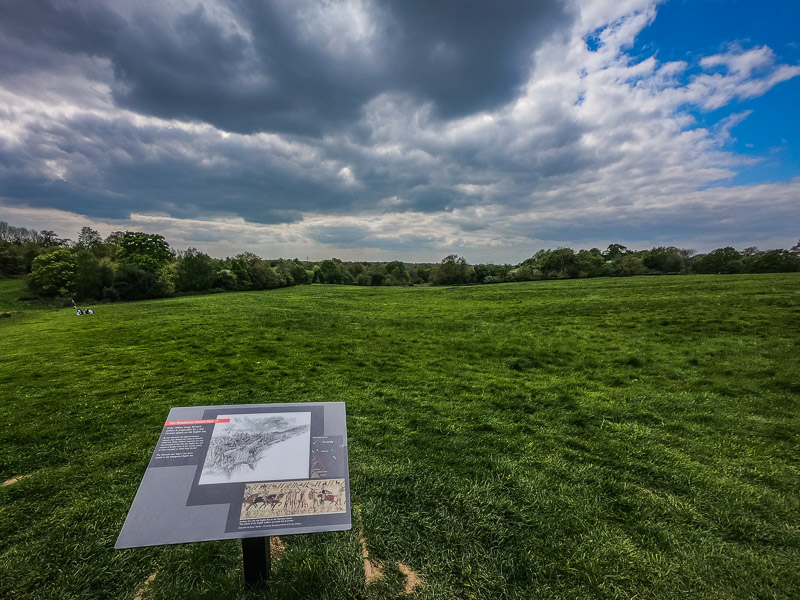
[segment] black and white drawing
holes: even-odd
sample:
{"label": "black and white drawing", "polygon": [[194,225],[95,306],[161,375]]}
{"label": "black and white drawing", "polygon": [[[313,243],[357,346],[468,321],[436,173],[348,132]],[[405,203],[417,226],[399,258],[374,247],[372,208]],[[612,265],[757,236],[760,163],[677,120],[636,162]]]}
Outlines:
{"label": "black and white drawing", "polygon": [[309,472],[310,433],[311,412],[288,412],[263,414],[237,414],[225,415],[231,422],[215,424],[198,485],[254,481],[269,481],[308,478]]}

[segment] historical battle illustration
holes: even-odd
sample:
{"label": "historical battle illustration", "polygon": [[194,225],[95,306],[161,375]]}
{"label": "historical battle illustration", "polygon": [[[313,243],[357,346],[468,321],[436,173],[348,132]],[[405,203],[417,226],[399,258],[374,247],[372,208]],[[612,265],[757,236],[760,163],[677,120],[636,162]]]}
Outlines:
{"label": "historical battle illustration", "polygon": [[311,412],[292,412],[239,415],[225,415],[231,422],[216,424],[212,436],[199,481],[200,485],[260,480],[307,478],[309,469],[310,426]]}
{"label": "historical battle illustration", "polygon": [[248,519],[321,514],[342,513],[347,511],[345,479],[254,483],[246,485],[240,516],[242,520]]}

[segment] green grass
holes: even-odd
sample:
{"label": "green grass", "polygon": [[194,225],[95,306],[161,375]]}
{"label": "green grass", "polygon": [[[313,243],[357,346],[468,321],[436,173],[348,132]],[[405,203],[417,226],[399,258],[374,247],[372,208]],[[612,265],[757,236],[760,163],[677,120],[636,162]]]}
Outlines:
{"label": "green grass", "polygon": [[[16,484],[0,487],[0,598],[132,598],[150,574],[158,571],[145,598],[402,598],[401,561],[423,576],[417,598],[800,598],[800,331],[800,277],[794,274],[576,280],[452,288],[367,288],[319,286],[97,306],[97,315],[77,318],[69,309],[28,309],[13,300],[20,283],[0,280],[0,310],[22,311],[0,321],[0,480],[27,474]],[[243,590],[237,541],[114,551],[113,545],[170,407],[190,405],[340,400],[347,402],[352,493],[372,557],[384,562],[387,576],[365,588],[357,531],[285,537],[286,553],[274,565],[270,592]]]}

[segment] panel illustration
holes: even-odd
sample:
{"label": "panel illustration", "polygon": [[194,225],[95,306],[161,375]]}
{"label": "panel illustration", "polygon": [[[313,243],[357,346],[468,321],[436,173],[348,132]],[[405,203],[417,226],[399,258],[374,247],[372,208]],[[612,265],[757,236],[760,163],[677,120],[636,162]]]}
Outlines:
{"label": "panel illustration", "polygon": [[347,511],[347,500],[345,479],[337,479],[254,483],[246,485],[240,515],[241,520],[321,514],[342,513]]}
{"label": "panel illustration", "polygon": [[215,424],[198,485],[241,482],[257,480],[271,480],[307,478],[309,474],[310,433],[311,412],[287,412],[264,414],[237,414],[225,415],[231,422]]}

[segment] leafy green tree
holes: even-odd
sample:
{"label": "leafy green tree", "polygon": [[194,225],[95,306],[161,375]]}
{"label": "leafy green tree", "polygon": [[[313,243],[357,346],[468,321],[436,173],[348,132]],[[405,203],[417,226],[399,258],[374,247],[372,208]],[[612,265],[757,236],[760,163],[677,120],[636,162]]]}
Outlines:
{"label": "leafy green tree", "polygon": [[608,261],[615,261],[619,259],[623,256],[629,253],[629,251],[627,247],[623,245],[614,243],[615,244],[610,244],[606,250],[603,254],[604,258]]}
{"label": "leafy green tree", "polygon": [[365,272],[366,266],[361,262],[349,262],[347,263],[343,263],[344,268],[349,272],[353,280],[357,280],[359,275]]}
{"label": "leafy green tree", "polygon": [[219,270],[215,273],[215,277],[213,285],[214,288],[231,291],[237,289],[238,281],[237,283],[236,275],[229,269],[224,268]]}
{"label": "leafy green tree", "polygon": [[720,274],[740,273],[744,271],[744,264],[742,255],[738,251],[731,247],[725,247],[713,251],[707,254],[697,257],[691,264],[692,271],[696,273],[709,274],[715,273]]}
{"label": "leafy green tree", "polygon": [[548,278],[568,278],[577,277],[579,272],[575,254],[571,248],[559,248],[548,252],[540,258],[537,266],[544,276]]}
{"label": "leafy green tree", "polygon": [[295,283],[299,285],[310,283],[310,279],[306,270],[303,265],[298,262],[294,262],[290,269],[290,272]]}
{"label": "leafy green tree", "polygon": [[207,255],[197,250],[196,248],[191,247],[177,260],[176,269],[175,286],[177,291],[183,292],[198,291],[205,291],[211,289],[215,276],[215,272],[212,259]]}
{"label": "leafy green tree", "polygon": [[153,273],[135,266],[124,265],[116,272],[112,288],[113,292],[105,295],[110,298],[116,297],[122,300],[139,300],[163,297],[166,292],[163,282]]}
{"label": "leafy green tree", "polygon": [[352,275],[344,268],[341,260],[334,258],[325,260],[319,265],[321,273],[324,277],[325,283],[334,284],[348,284],[353,282]]}
{"label": "leafy green tree", "polygon": [[320,265],[315,264],[312,270],[312,274],[313,272],[311,283],[320,283],[322,284],[327,283],[324,274],[321,269]]}
{"label": "leafy green tree", "polygon": [[402,261],[393,261],[388,263],[384,267],[384,271],[388,280],[389,285],[406,285],[409,283],[410,279],[406,266]]}
{"label": "leafy green tree", "polygon": [[458,257],[454,253],[445,257],[432,271],[430,277],[431,282],[436,285],[453,285],[470,283],[474,272],[463,257]]}
{"label": "leafy green tree", "polygon": [[76,274],[74,280],[74,296],[76,300],[101,299],[105,288],[113,285],[114,277],[114,272],[108,261],[99,259],[87,249],[79,247],[75,250],[76,264]]}
{"label": "leafy green tree", "polygon": [[685,271],[686,258],[683,251],[674,247],[656,247],[646,252],[643,258],[643,263],[646,268],[664,274],[677,274]]}
{"label": "leafy green tree", "polygon": [[227,267],[234,275],[236,282],[234,289],[241,291],[252,289],[253,286],[250,278],[249,265],[247,259],[240,257],[226,260]]}
{"label": "leafy green tree", "polygon": [[629,253],[621,257],[618,261],[618,274],[622,276],[630,276],[643,275],[647,270],[644,264],[642,253],[636,252],[638,253]]}
{"label": "leafy green tree", "polygon": [[139,232],[125,232],[116,243],[117,247],[116,258],[121,265],[127,267],[134,267],[155,274],[164,266],[172,260],[174,256],[163,236],[155,234],[147,234]]}
{"label": "leafy green tree", "polygon": [[508,277],[509,281],[532,281],[542,278],[542,274],[532,263],[528,262],[526,265],[524,260],[522,264],[509,272]]}
{"label": "leafy green tree", "polygon": [[50,230],[42,230],[39,234],[39,242],[42,246],[46,247],[50,247],[63,246],[69,243],[69,240],[65,239],[59,238],[55,232]]}
{"label": "leafy green tree", "polygon": [[428,265],[414,265],[409,271],[409,275],[412,283],[417,284],[421,284],[428,283],[432,267]]}
{"label": "leafy green tree", "polygon": [[488,263],[490,264],[479,264],[474,266],[474,274],[476,283],[486,284],[503,282],[508,280],[509,274],[513,269],[510,265],[499,265]]}
{"label": "leafy green tree", "polygon": [[594,248],[590,250],[581,250],[575,256],[575,265],[578,277],[599,277],[608,274],[605,257],[598,249]]}
{"label": "leafy green tree", "polygon": [[101,253],[103,246],[103,242],[99,232],[87,226],[81,228],[78,237],[77,246],[95,254]]}
{"label": "leafy green tree", "polygon": [[296,284],[292,272],[297,263],[293,261],[284,259],[280,259],[273,262],[272,267],[273,271],[277,274],[278,280],[278,286],[292,286]]}
{"label": "leafy green tree", "polygon": [[[256,289],[272,289],[282,286],[281,278],[277,272],[265,262],[262,262],[253,266],[251,270],[251,278]],[[294,285],[295,281],[292,275],[287,272],[284,283],[287,285]]]}
{"label": "leafy green tree", "polygon": [[0,240],[0,277],[18,277],[24,275],[26,272],[25,247],[20,244],[15,244],[9,241],[4,240]]}
{"label": "leafy green tree", "polygon": [[751,273],[766,273],[795,272],[800,271],[800,257],[789,250],[778,249],[759,253],[746,259],[745,266],[746,272]]}
{"label": "leafy green tree", "polygon": [[75,253],[71,248],[58,247],[36,257],[33,261],[32,270],[28,277],[28,287],[32,293],[43,296],[70,295],[74,294],[74,286],[78,263]]}

